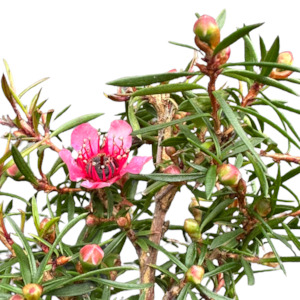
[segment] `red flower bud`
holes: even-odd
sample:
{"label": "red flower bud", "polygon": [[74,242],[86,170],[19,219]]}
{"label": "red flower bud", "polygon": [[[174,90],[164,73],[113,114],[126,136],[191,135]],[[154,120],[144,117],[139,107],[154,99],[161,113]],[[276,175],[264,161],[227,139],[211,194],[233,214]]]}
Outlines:
{"label": "red flower bud", "polygon": [[24,297],[18,294],[16,294],[12,296],[9,300],[24,300]]}
{"label": "red flower bud", "polygon": [[88,227],[92,227],[100,224],[101,222],[100,218],[99,218],[96,216],[92,214],[89,214],[86,219],[86,224]]}
{"label": "red flower bud", "polygon": [[[279,266],[279,263],[275,262],[267,262],[262,264],[264,265],[275,268]],[[274,258],[276,257],[274,253],[273,252],[270,252],[266,253],[263,257],[263,259]]]}
{"label": "red flower bud", "polygon": [[163,172],[165,174],[169,174],[176,175],[181,173],[181,171],[179,167],[175,165],[171,165],[167,167],[166,167]]}
{"label": "red flower bud", "polygon": [[188,234],[191,238],[192,240],[196,241],[200,241],[201,239],[201,235],[200,228],[198,222],[194,219],[186,219],[184,223],[184,229]]}
{"label": "red flower bud", "polygon": [[205,271],[203,267],[198,265],[192,265],[188,270],[185,275],[187,281],[196,284],[200,284],[203,278]]}
{"label": "red flower bud", "polygon": [[260,216],[265,217],[271,212],[271,202],[269,198],[261,198],[263,199],[259,199],[255,204],[254,208],[255,210]]}
{"label": "red flower bud", "polygon": [[[276,68],[277,69],[273,69],[270,75],[271,78],[276,79],[284,79],[286,78],[293,73],[293,71]],[[284,52],[280,53],[277,59],[277,63],[283,64],[292,65],[293,61],[293,56],[291,52],[289,51]]]}
{"label": "red flower bud", "polygon": [[199,39],[207,44],[214,50],[219,43],[220,41],[220,30],[217,23],[215,19],[207,15],[202,15],[196,22],[194,25],[194,32]]}
{"label": "red flower bud", "polygon": [[12,166],[7,169],[7,171],[6,171],[8,176],[13,177],[14,177],[18,174],[19,170],[17,166],[15,165],[17,164],[13,164]]}
{"label": "red flower bud", "polygon": [[42,286],[39,286],[41,285],[31,283],[24,286],[22,290],[23,292],[23,294],[26,300],[39,300],[42,294],[43,290]]}
{"label": "red flower bud", "polygon": [[214,58],[214,64],[218,66],[219,66],[226,63],[228,60],[230,56],[231,51],[230,48],[231,47],[228,47],[224,49],[217,53],[217,54]]}
{"label": "red flower bud", "polygon": [[219,166],[218,165],[217,172],[218,178],[220,182],[221,183],[225,186],[236,187],[241,178],[241,174],[240,172],[234,165],[230,164],[224,164]]}
{"label": "red flower bud", "polygon": [[97,268],[101,263],[102,260],[104,256],[104,253],[100,246],[96,244],[88,244],[81,248],[79,257],[84,270],[89,270]]}

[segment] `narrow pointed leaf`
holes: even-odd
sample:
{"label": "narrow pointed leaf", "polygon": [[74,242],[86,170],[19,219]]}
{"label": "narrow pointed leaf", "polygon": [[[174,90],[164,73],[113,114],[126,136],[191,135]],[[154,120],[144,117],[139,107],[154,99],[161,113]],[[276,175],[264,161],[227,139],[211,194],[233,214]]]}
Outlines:
{"label": "narrow pointed leaf", "polygon": [[18,149],[13,145],[11,150],[14,161],[20,171],[28,181],[29,181],[33,184],[37,186],[38,182],[36,178],[30,168],[25,161],[22,156]]}
{"label": "narrow pointed leaf", "polygon": [[198,51],[200,50],[192,46],[184,44],[171,41],[169,41],[169,43],[174,45],[182,47],[191,49],[197,51]]}
{"label": "narrow pointed leaf", "polygon": [[243,233],[244,231],[244,230],[240,228],[233,231],[226,233],[223,234],[216,237],[213,241],[210,247],[212,249],[219,248],[217,247],[225,246],[231,242],[232,240],[236,239],[239,235]]}
{"label": "narrow pointed leaf", "polygon": [[41,79],[32,84],[21,92],[18,97],[21,98],[23,95],[36,86],[49,79],[49,77],[48,77]]}
{"label": "narrow pointed leaf", "polygon": [[247,34],[254,29],[262,25],[264,23],[258,23],[260,24],[248,25],[250,26],[245,26],[242,28],[238,29],[234,32],[221,41],[215,49],[213,53],[214,55],[232,44]]}
{"label": "narrow pointed leaf", "polygon": [[216,175],[217,166],[215,165],[211,165],[207,172],[205,179],[205,188],[206,196],[208,200],[210,199],[214,188],[215,187],[217,174]]}
{"label": "narrow pointed leaf", "polygon": [[174,175],[172,174],[154,173],[155,174],[150,174],[144,175],[148,178],[156,181],[171,182],[194,181],[203,175],[200,173],[179,174]]}
{"label": "narrow pointed leaf", "polygon": [[225,296],[222,296],[213,292],[206,287],[202,285],[198,285],[200,286],[197,286],[200,291],[206,295],[211,299],[216,300],[232,300],[232,299]]}
{"label": "narrow pointed leaf", "polygon": [[223,9],[216,19],[216,21],[218,25],[219,29],[222,29],[225,23],[226,19],[226,9]]}
{"label": "narrow pointed leaf", "polygon": [[[270,62],[276,62],[279,54],[279,48],[280,46],[279,41],[279,37],[277,37],[272,45],[270,49],[266,54],[263,60],[263,61]],[[263,67],[261,71],[260,75],[264,76],[268,76],[272,70],[272,67]]]}
{"label": "narrow pointed leaf", "polygon": [[25,284],[31,283],[31,274],[29,262],[28,257],[25,253],[24,251],[18,244],[14,243],[12,246],[16,254],[18,261],[20,265],[20,271]]}
{"label": "narrow pointed leaf", "polygon": [[119,86],[129,87],[138,86],[144,86],[156,83],[168,81],[182,77],[199,75],[202,73],[200,72],[176,72],[172,73],[168,72],[169,73],[162,73],[146,75],[138,76],[126,77],[111,81],[107,83],[108,85]]}
{"label": "narrow pointed leaf", "polygon": [[132,94],[133,97],[138,96],[143,96],[157,94],[162,94],[180,92],[193,90],[198,89],[205,89],[204,87],[194,83],[177,83],[175,84],[166,84],[155,86],[145,88],[138,90]]}
{"label": "narrow pointed leaf", "polygon": [[57,129],[51,133],[50,137],[54,137],[60,134],[61,133],[73,128],[83,123],[89,122],[90,121],[104,114],[100,113],[95,113],[93,114],[89,114],[81,116],[70,121],[62,125]]}
{"label": "narrow pointed leaf", "polygon": [[241,139],[260,164],[263,170],[266,171],[266,168],[264,164],[256,152],[253,146],[249,140],[247,136],[236,117],[231,108],[226,102],[223,98],[221,94],[218,92],[214,92],[214,94],[216,98],[224,112],[224,113],[237,133]]}
{"label": "narrow pointed leaf", "polygon": [[241,261],[243,268],[248,280],[248,285],[252,286],[253,284],[254,286],[255,281],[252,268],[251,267],[250,263],[246,261],[246,260],[242,258]]}

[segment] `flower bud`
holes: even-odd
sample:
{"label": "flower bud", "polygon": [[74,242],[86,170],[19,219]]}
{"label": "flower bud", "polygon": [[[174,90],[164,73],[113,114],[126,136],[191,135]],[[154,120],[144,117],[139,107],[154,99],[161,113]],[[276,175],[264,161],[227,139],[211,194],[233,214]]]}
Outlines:
{"label": "flower bud", "polygon": [[24,300],[24,297],[18,294],[17,294],[13,295],[13,296],[8,299],[10,300]]}
{"label": "flower bud", "polygon": [[23,292],[23,294],[26,300],[39,300],[42,294],[43,290],[42,286],[40,285],[31,283],[24,286],[22,290]]}
{"label": "flower bud", "polygon": [[96,244],[88,244],[81,248],[80,252],[79,253],[79,258],[81,263],[84,270],[89,270],[97,268],[101,263],[102,260],[104,256],[104,253],[100,246]]}
{"label": "flower bud", "polygon": [[200,204],[198,202],[195,198],[192,198],[192,200],[189,206],[189,210],[194,217],[194,218],[198,223],[199,224],[200,224],[202,217],[202,212],[200,208]]}
{"label": "flower bud", "polygon": [[8,168],[6,172],[8,176],[13,177],[15,177],[19,172],[19,170],[17,166],[15,165],[17,164],[13,164],[12,166]]}
{"label": "flower bud", "polygon": [[92,227],[100,224],[101,222],[98,217],[92,214],[89,214],[86,219],[86,224],[88,227]]}
{"label": "flower bud", "polygon": [[130,229],[131,223],[131,217],[129,213],[127,213],[125,217],[121,217],[117,219],[117,223],[120,228],[129,229]]}
{"label": "flower bud", "polygon": [[196,284],[200,284],[203,278],[205,271],[203,267],[198,265],[192,265],[188,270],[185,275],[187,281]]}
{"label": "flower bud", "polygon": [[[279,266],[279,263],[275,262],[267,262],[262,264],[264,265],[275,268]],[[267,253],[262,257],[263,259],[274,258],[276,257],[274,253],[273,252],[269,252]]]}
{"label": "flower bud", "polygon": [[225,186],[236,187],[241,178],[241,174],[239,170],[234,165],[230,164],[223,164],[219,166],[218,165],[217,172],[218,178],[221,184],[222,184]]}
{"label": "flower bud", "polygon": [[259,199],[255,204],[254,209],[260,216],[265,217],[271,212],[271,202],[269,198],[261,198],[263,199]]}
{"label": "flower bud", "polygon": [[207,15],[202,15],[196,22],[194,25],[194,32],[199,39],[207,44],[214,50],[219,43],[220,41],[220,30],[217,23],[215,19]]}
{"label": "flower bud", "polygon": [[237,193],[244,196],[246,195],[247,187],[246,181],[242,179],[240,179],[236,188]]}
{"label": "flower bud", "polygon": [[[280,69],[278,68],[274,68],[276,69],[273,69],[270,75],[271,78],[276,79],[284,79],[286,78],[293,73],[293,71]],[[292,65],[293,61],[293,56],[291,52],[289,51],[284,52],[280,53],[277,59],[277,63],[281,64]]]}
{"label": "flower bud", "polygon": [[196,241],[200,241],[201,239],[201,235],[200,228],[198,222],[194,219],[186,219],[184,223],[184,229],[188,234],[191,238],[192,240]]}
{"label": "flower bud", "polygon": [[218,52],[214,58],[214,64],[218,66],[219,66],[226,63],[228,60],[230,56],[231,51],[230,47],[228,47],[224,49],[219,52]]}
{"label": "flower bud", "polygon": [[[45,231],[44,231],[42,236],[41,237],[45,239],[47,241],[52,244],[54,243],[56,236],[56,231],[55,224],[53,224]],[[51,219],[47,218],[44,218],[40,223],[40,230],[42,230],[44,229],[46,225]]]}
{"label": "flower bud", "polygon": [[165,174],[167,174],[176,175],[181,173],[181,171],[179,167],[175,165],[171,165],[167,167],[166,167],[163,172]]}

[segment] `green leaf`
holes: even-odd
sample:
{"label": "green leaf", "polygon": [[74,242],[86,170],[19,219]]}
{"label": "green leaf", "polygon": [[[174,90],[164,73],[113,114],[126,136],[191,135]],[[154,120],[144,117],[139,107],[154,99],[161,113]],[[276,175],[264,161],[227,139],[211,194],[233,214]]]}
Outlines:
{"label": "green leaf", "polygon": [[51,133],[50,137],[54,137],[60,134],[61,133],[73,128],[83,123],[89,122],[90,121],[104,114],[100,113],[92,113],[94,114],[89,114],[78,117],[72,120],[67,122]]}
{"label": "green leaf", "polygon": [[151,264],[149,266],[160,271],[162,273],[168,276],[178,283],[179,281],[179,280],[176,275],[172,273],[168,270],[165,268],[164,267]]}
{"label": "green leaf", "polygon": [[207,172],[205,179],[205,187],[206,197],[208,201],[211,197],[214,187],[215,187],[217,174],[216,175],[217,166],[215,165],[211,165]]}
{"label": "green leaf", "polygon": [[200,50],[192,46],[184,44],[171,41],[169,41],[169,43],[174,45],[182,47],[191,49],[197,51],[198,51]]}
{"label": "green leaf", "polygon": [[223,246],[225,246],[231,242],[232,240],[236,239],[239,235],[243,233],[245,231],[241,228],[240,228],[233,231],[226,233],[223,234],[216,237],[211,244],[210,248],[213,249]]}
{"label": "green leaf", "polygon": [[30,168],[25,161],[22,156],[18,149],[13,145],[11,150],[14,161],[20,171],[25,177],[25,178],[33,184],[38,186],[38,182]]}
{"label": "green leaf", "polygon": [[239,106],[237,106],[232,108],[237,109],[238,109],[242,111],[255,116],[259,119],[268,124],[279,132],[285,137],[298,148],[300,149],[300,147],[296,141],[290,137],[290,136],[286,131],[281,128],[275,123],[270,120],[270,119],[263,116],[253,109]]}
{"label": "green leaf", "polygon": [[189,283],[185,284],[185,285],[180,292],[177,298],[175,299],[178,300],[186,300],[186,297],[191,285],[192,284]]}
{"label": "green leaf", "polygon": [[109,286],[115,288],[125,290],[130,290],[143,289],[151,287],[153,285],[152,283],[138,284],[127,282],[119,282],[105,279],[98,277],[99,278],[94,278],[93,276],[92,280],[105,286]]}
{"label": "green leaf", "polygon": [[263,39],[260,37],[259,41],[260,43],[261,59],[262,60],[264,60],[265,57],[267,52],[266,49],[266,47]]}
{"label": "green leaf", "polygon": [[115,80],[111,81],[107,83],[108,85],[119,86],[127,87],[140,86],[144,86],[149,85],[155,83],[168,81],[182,77],[199,75],[202,73],[200,72],[176,72],[172,73],[168,72],[167,73],[163,73],[146,75],[139,76],[125,77]]}
{"label": "green leaf", "polygon": [[45,294],[58,297],[70,297],[82,295],[87,294],[91,292],[97,288],[97,286],[95,283],[91,282],[86,282],[84,283],[74,284],[53,290]]}
{"label": "green leaf", "polygon": [[118,236],[116,237],[114,237],[113,241],[107,245],[107,246],[104,250],[104,254],[107,255],[111,253],[117,248],[119,244],[123,243],[126,238],[126,232],[120,232]]}
{"label": "green leaf", "polygon": [[207,272],[204,274],[204,278],[209,277],[209,278],[214,276],[220,273],[224,273],[230,270],[237,268],[239,265],[239,263],[237,262],[228,262],[230,263],[226,263],[218,267],[211,271]]}
{"label": "green leaf", "polygon": [[[140,98],[136,97],[131,97],[128,103],[128,119],[131,126],[134,132],[135,131],[140,129],[140,127],[139,123],[135,114],[134,107],[134,103]],[[141,135],[137,135],[138,138],[141,139],[142,139]]]}
{"label": "green leaf", "polygon": [[245,260],[246,259],[241,258],[241,262],[248,280],[248,285],[252,286],[253,284],[254,286],[255,281],[252,268],[251,267],[250,263]]}
{"label": "green leaf", "polygon": [[67,111],[71,106],[72,105],[68,105],[68,106],[63,109],[63,110],[58,113],[54,119],[55,121],[57,119]]}
{"label": "green leaf", "polygon": [[18,97],[20,98],[26,93],[33,88],[38,85],[49,79],[49,77],[47,77],[42,79],[41,79],[32,84],[21,92]]}
{"label": "green leaf", "polygon": [[[244,39],[245,57],[245,62],[255,63],[258,61],[256,53],[254,49],[254,47],[250,38],[248,35],[246,35],[242,38]],[[253,71],[253,66],[251,65],[246,65],[246,70]],[[223,68],[224,66],[224,65],[220,67]]]}
{"label": "green leaf", "polygon": [[153,173],[155,174],[150,174],[144,175],[148,178],[156,181],[171,182],[193,181],[197,180],[197,179],[203,175],[204,174],[198,173],[180,174],[173,175],[169,174],[157,173]]}
{"label": "green leaf", "polygon": [[23,250],[18,244],[14,243],[12,246],[16,254],[18,261],[20,265],[20,271],[25,284],[31,283],[31,278],[32,280],[28,256],[25,254]]}
{"label": "green leaf", "polygon": [[200,255],[198,261],[198,265],[202,265],[206,257],[207,249],[208,248],[207,244],[203,243],[201,247],[201,250]]}
{"label": "green leaf", "polygon": [[27,200],[20,196],[14,194],[2,192],[0,190],[0,195],[2,196],[6,196],[18,199],[24,202],[24,204],[25,202],[27,206],[30,206],[31,205]]}
{"label": "green leaf", "polygon": [[223,9],[216,19],[216,21],[220,30],[221,30],[225,23],[226,17],[226,9]]}
{"label": "green leaf", "polygon": [[51,248],[49,248],[49,252],[46,254],[44,258],[40,264],[38,269],[34,277],[34,282],[38,282],[37,283],[41,282],[43,273],[46,266],[54,250],[59,243],[67,232],[81,220],[85,218],[88,214],[89,213],[83,213],[72,220],[68,223],[58,235],[53,243]]}
{"label": "green leaf", "polygon": [[148,245],[158,250],[163,253],[175,264],[184,272],[186,272],[188,269],[182,262],[167,250],[162,247],[163,246],[158,245],[147,239],[145,239]]}
{"label": "green leaf", "polygon": [[132,94],[132,97],[139,96],[143,96],[157,94],[162,94],[179,92],[188,91],[196,89],[205,89],[204,87],[194,83],[176,83],[174,84],[166,84],[150,87],[145,88],[138,90]]}
{"label": "green leaf", "polygon": [[197,244],[193,242],[188,246],[185,257],[185,264],[189,269],[193,264],[194,266],[195,262],[197,255]]}
{"label": "green leaf", "polygon": [[198,114],[182,118],[183,119],[173,120],[172,121],[160,124],[152,125],[132,132],[131,135],[142,135],[151,132],[155,131],[171,126],[196,119],[210,116],[210,114],[206,113],[200,113],[202,114]]}
{"label": "green leaf", "polygon": [[300,249],[300,243],[299,239],[295,236],[289,227],[284,223],[282,223],[282,224],[288,235],[288,236],[294,244],[298,249],[299,251]]}
{"label": "green leaf", "polygon": [[262,226],[259,226],[263,235],[264,235],[267,240],[269,244],[272,249],[273,253],[274,253],[277,260],[280,266],[280,267],[285,275],[286,275],[286,272],[280,257],[278,254],[278,253],[275,247],[270,238],[265,230]]}
{"label": "green leaf", "polygon": [[211,291],[206,287],[202,285],[198,285],[197,287],[203,294],[207,295],[210,299],[219,300],[232,300],[232,299],[225,296],[222,296]]}
{"label": "green leaf", "polygon": [[180,130],[186,137],[189,142],[193,145],[198,148],[212,158],[218,163],[220,164],[222,163],[220,159],[213,153],[205,147],[204,147],[197,137],[194,135],[186,125],[179,125]]}
{"label": "green leaf", "polygon": [[[29,244],[26,238],[21,230],[18,226],[14,221],[15,220],[11,219],[7,214],[6,217],[9,222],[13,228],[20,239],[27,253],[27,255],[29,263],[29,267],[31,274],[32,278],[33,278],[37,271],[35,259],[33,253]],[[31,283],[35,283],[34,279]]]}
{"label": "green leaf", "polygon": [[40,236],[40,227],[39,214],[36,201],[36,199],[33,195],[31,202],[32,206],[32,213],[34,224],[39,236]]}
{"label": "green leaf", "polygon": [[205,226],[210,222],[215,219],[215,217],[219,215],[220,213],[224,211],[226,207],[230,205],[233,201],[233,199],[228,199],[221,202],[206,216],[205,217],[202,222],[200,226],[200,231],[202,232]]}
{"label": "green leaf", "polygon": [[267,62],[263,61],[261,62],[244,62],[228,63],[221,65],[220,68],[222,68],[234,66],[244,66],[248,67],[251,66],[266,67],[270,67],[271,69],[275,68],[279,68],[285,70],[290,70],[296,72],[300,72],[300,68],[296,67],[291,65],[278,63],[274,62]]}
{"label": "green leaf", "polygon": [[[216,135],[212,126],[210,123],[209,119],[204,117],[203,120],[213,140],[215,148],[216,148],[216,152],[218,159],[221,155],[221,149],[218,138]],[[188,99],[194,108],[197,113],[199,114],[203,113],[199,106],[194,98],[188,98]]]}
{"label": "green leaf", "polygon": [[238,29],[234,32],[221,41],[214,50],[213,55],[215,55],[219,52],[232,44],[241,38],[246,35],[251,31],[256,28],[262,25],[264,23],[261,23],[257,24],[246,26],[240,29]]}
{"label": "green leaf", "polygon": [[266,168],[264,164],[259,156],[256,152],[253,146],[249,140],[247,136],[236,117],[231,108],[226,102],[223,98],[221,93],[219,92],[213,92],[213,93],[220,105],[223,110],[224,113],[228,119],[238,135],[254,156],[257,160],[265,172]]}
{"label": "green leaf", "polygon": [[298,94],[294,91],[288,87],[282,84],[278,81],[274,79],[257,74],[254,72],[249,71],[245,70],[239,70],[227,69],[222,72],[222,76],[223,75],[236,78],[235,77],[235,75],[245,77],[268,86],[272,86],[285,91],[294,95],[298,96]]}
{"label": "green leaf", "polygon": [[[279,37],[277,37],[272,45],[270,49],[266,54],[263,60],[263,61],[270,62],[276,62],[279,54],[279,46],[280,48],[279,41]],[[260,75],[265,76],[269,76],[270,72],[272,71],[273,67],[263,67],[261,71]]]}
{"label": "green leaf", "polygon": [[262,195],[265,197],[269,197],[269,187],[265,171],[261,168],[261,166],[258,162],[255,157],[248,152],[246,152],[246,155],[253,166],[255,173],[259,180],[262,192]]}

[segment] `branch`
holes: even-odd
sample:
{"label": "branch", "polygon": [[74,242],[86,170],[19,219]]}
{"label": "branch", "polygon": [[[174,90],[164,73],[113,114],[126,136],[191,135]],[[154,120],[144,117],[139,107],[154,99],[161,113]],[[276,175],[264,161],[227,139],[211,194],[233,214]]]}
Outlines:
{"label": "branch", "polygon": [[278,153],[270,154],[262,150],[261,149],[260,154],[261,156],[265,157],[269,157],[273,159],[275,163],[276,162],[280,162],[282,160],[289,162],[294,162],[292,163],[300,164],[300,157],[298,156],[292,156],[288,154],[282,154]]}

